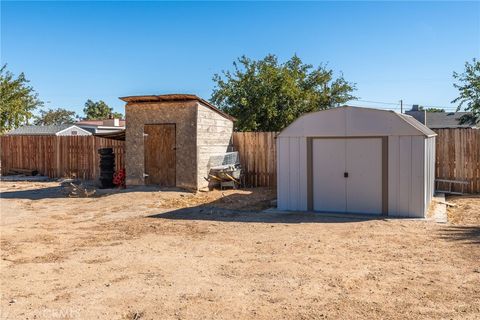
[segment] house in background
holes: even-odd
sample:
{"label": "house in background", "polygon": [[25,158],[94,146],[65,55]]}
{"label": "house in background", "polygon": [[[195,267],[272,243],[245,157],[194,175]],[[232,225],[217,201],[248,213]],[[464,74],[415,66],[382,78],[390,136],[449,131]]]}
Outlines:
{"label": "house in background", "polygon": [[76,125],[94,134],[106,134],[119,132],[124,130],[125,128],[126,121],[121,119],[111,118],[113,119],[97,120],[83,120],[76,122]]}
{"label": "house in background", "polygon": [[62,125],[36,126],[32,125],[28,126],[23,126],[10,131],[5,135],[25,135],[57,136],[88,136],[92,135],[92,133],[73,124],[66,124]]}
{"label": "house in background", "polygon": [[473,114],[470,112],[427,112],[424,110],[420,110],[419,105],[413,105],[411,110],[405,112],[405,114],[410,115],[418,121],[426,126],[431,129],[459,128],[468,128],[477,129],[479,128],[476,124],[472,123],[461,123],[461,118]]}

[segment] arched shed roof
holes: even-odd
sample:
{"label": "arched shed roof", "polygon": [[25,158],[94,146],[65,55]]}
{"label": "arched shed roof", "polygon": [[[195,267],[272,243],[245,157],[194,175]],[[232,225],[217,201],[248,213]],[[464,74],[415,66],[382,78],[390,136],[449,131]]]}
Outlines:
{"label": "arched shed roof", "polygon": [[330,136],[334,137],[343,136],[423,136],[430,137],[437,134],[410,116],[392,111],[378,109],[348,106],[344,106],[306,114],[301,116],[281,132],[278,137]]}

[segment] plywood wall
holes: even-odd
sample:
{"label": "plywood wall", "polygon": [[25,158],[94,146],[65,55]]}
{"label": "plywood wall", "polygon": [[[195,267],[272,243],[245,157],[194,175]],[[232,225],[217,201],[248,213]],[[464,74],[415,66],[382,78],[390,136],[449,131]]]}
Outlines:
{"label": "plywood wall", "polygon": [[233,122],[221,115],[217,112],[207,107],[200,103],[198,103],[197,110],[197,135],[196,139],[197,143],[197,185],[199,189],[208,187],[208,181],[204,178],[208,178],[209,169],[208,164],[211,156],[222,154],[229,151],[231,146],[233,129]]}
{"label": "plywood wall", "polygon": [[161,124],[174,124],[176,132],[176,166],[175,170],[176,174],[176,186],[189,189],[197,189],[196,126],[196,101],[191,101],[179,102],[128,103],[125,108],[127,122],[126,131],[126,185],[142,185],[145,183],[144,176],[145,172],[144,145],[145,142],[144,131],[144,125]]}

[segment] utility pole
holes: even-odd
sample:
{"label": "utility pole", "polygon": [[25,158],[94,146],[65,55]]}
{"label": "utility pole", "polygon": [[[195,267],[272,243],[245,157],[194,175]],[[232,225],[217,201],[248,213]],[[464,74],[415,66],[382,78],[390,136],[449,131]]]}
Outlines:
{"label": "utility pole", "polygon": [[403,112],[403,100],[400,100],[400,108],[402,114]]}

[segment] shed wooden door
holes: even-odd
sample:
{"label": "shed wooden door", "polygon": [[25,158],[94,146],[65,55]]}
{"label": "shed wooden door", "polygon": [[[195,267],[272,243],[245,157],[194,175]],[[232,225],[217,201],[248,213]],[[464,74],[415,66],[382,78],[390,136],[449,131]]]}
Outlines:
{"label": "shed wooden door", "polygon": [[147,175],[145,178],[145,184],[150,184],[171,187],[176,185],[176,153],[175,124],[157,124],[153,125],[144,125],[144,146],[145,168],[145,172]]}

